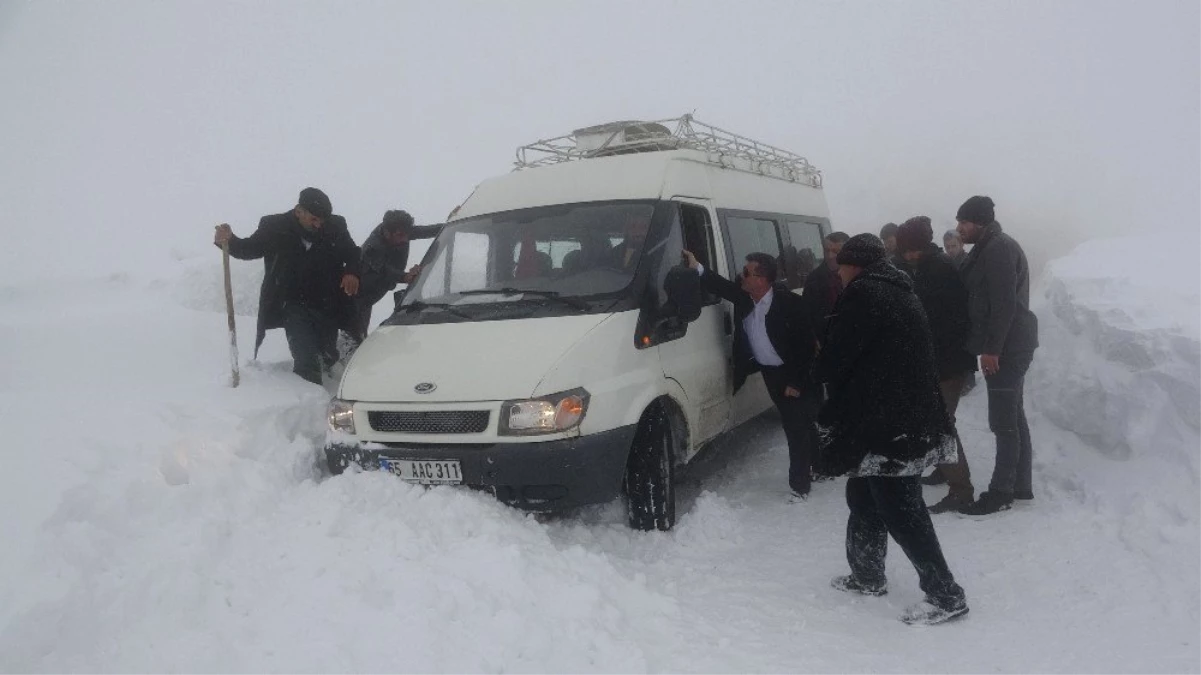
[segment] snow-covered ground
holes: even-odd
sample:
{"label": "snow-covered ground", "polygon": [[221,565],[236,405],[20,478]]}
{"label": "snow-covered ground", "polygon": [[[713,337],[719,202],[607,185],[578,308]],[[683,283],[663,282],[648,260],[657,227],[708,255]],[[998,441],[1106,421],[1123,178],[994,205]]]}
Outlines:
{"label": "snow-covered ground", "polygon": [[[889,567],[893,593],[882,599],[848,597],[828,587],[829,577],[845,572],[843,481],[818,484],[808,504],[786,504],[784,438],[769,416],[732,435],[687,474],[679,525],[671,534],[630,532],[616,504],[549,521],[535,520],[470,490],[412,487],[377,473],[326,477],[315,460],[328,393],[291,375],[283,335],[273,334],[237,389],[227,388],[226,334],[218,255],[182,256],[162,275],[128,275],[0,287],[0,419],[4,424],[0,574],[0,671],[262,671],[1195,672],[1199,671],[1199,341],[1196,248],[1143,253],[1141,241],[1093,242],[1050,267],[1040,308],[1043,343],[1027,383],[1035,445],[1035,501],[981,522],[947,514],[935,519],[945,552],[972,605],[966,620],[934,628],[909,628],[895,619],[903,606],[920,599],[916,576],[894,544]],[[986,486],[992,455],[983,391],[976,390],[962,404],[960,426],[980,490]],[[250,356],[257,264],[235,263],[243,357]]]}

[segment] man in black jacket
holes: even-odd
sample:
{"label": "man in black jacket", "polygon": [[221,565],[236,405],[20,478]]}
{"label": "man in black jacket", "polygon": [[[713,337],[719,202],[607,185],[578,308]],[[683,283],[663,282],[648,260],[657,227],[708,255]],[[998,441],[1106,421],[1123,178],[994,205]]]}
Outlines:
{"label": "man in black jacket", "polygon": [[735,393],[752,372],[761,372],[767,389],[780,414],[789,450],[789,484],[795,501],[803,501],[809,495],[816,440],[814,418],[816,399],[810,372],[817,345],[805,302],[782,284],[777,284],[777,263],[774,257],[765,253],[748,254],[738,284],[702,267],[691,252],[683,251],[687,265],[701,274],[702,287],[733,304],[735,332],[733,348]]}
{"label": "man in black jacket", "polygon": [[236,237],[227,223],[217,226],[213,242],[219,247],[228,242],[230,255],[241,260],[264,259],[266,270],[261,288],[255,347],[256,355],[268,329],[284,327],[294,362],[294,372],[310,382],[321,384],[321,376],[338,358],[336,342],[339,328],[350,331],[354,329],[353,305],[346,300],[358,292],[359,250],[350,236],[344,218],[333,214],[329,198],[318,189],[310,187],[301,191],[297,206],[288,212],[262,217],[256,231],[248,238]]}
{"label": "man in black jacket", "polygon": [[966,255],[962,240],[957,230],[953,229],[945,232],[943,236],[944,248],[945,252],[957,270],[961,268]]}
{"label": "man in black jacket", "polygon": [[835,308],[817,366],[818,378],[827,385],[828,398],[819,415],[820,445],[819,467],[831,475],[850,474],[845,491],[850,512],[847,528],[846,549],[851,575],[836,577],[831,584],[840,590],[874,596],[886,594],[885,556],[889,534],[898,542],[918,573],[925,600],[906,609],[901,618],[907,623],[938,624],[968,612],[963,590],[953,579],[923,500],[919,478],[924,468],[951,458],[955,451],[954,429],[940,397],[929,325],[909,278],[887,261],[883,241],[869,233],[850,238],[837,259],[845,288]]}
{"label": "man in black jacket", "polygon": [[881,228],[879,237],[883,242],[886,248],[887,256],[891,260],[896,254],[898,225],[889,221]]}
{"label": "man in black jacket", "polygon": [[959,510],[968,515],[986,515],[1010,508],[1014,499],[1032,499],[1032,442],[1024,408],[1024,378],[1038,346],[1037,318],[1029,309],[1029,267],[1023,250],[1017,242],[1004,233],[995,219],[995,205],[988,196],[973,196],[962,205],[957,214],[958,230],[964,243],[974,245],[960,269],[968,288],[972,328],[967,347],[971,353],[978,354],[988,390],[990,427],[996,437],[996,464],[989,488],[978,501]]}
{"label": "man in black jacket", "polygon": [[[932,225],[929,217],[919,216],[908,220],[899,227],[897,235],[898,252],[908,263],[907,271],[914,281],[914,289],[926,314],[931,331],[938,381],[947,412],[953,422],[965,381],[976,368],[976,359],[965,349],[972,325],[968,311],[968,292],[958,272],[949,257],[934,244]],[[922,480],[923,484],[935,485],[947,481],[950,489],[945,498],[929,508],[933,514],[957,509],[972,503],[974,495],[968,464],[959,435],[955,432],[958,454],[957,462],[937,467],[930,478]]]}
{"label": "man in black jacket", "polygon": [[356,341],[361,341],[367,335],[373,306],[400,283],[410,283],[420,271],[420,265],[408,267],[411,240],[436,238],[444,225],[415,226],[413,217],[404,210],[388,210],[382,220],[363,243],[360,266],[361,280],[359,292],[355,300],[357,312]]}
{"label": "man in black jacket", "polygon": [[850,237],[844,232],[835,232],[826,236],[823,241],[824,262],[809,273],[805,280],[802,293],[808,307],[816,339],[820,342],[825,339],[826,322],[842,289],[842,283],[837,274],[838,267],[836,259],[843,246]]}

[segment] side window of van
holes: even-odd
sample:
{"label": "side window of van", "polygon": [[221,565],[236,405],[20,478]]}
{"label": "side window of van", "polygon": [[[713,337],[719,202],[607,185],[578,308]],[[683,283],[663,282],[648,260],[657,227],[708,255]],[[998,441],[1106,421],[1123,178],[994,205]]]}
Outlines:
{"label": "side window of van", "polygon": [[[732,269],[741,271],[743,262],[748,254],[757,252],[766,253],[780,260],[781,254],[780,240],[775,221],[761,218],[729,215],[725,218],[733,256]],[[787,270],[780,266],[779,275],[782,281],[787,274]]]}
{"label": "side window of van", "polygon": [[657,242],[647,241],[648,252],[656,251],[654,259],[657,265],[655,269],[655,286],[658,290],[660,305],[666,303],[668,298],[665,290],[665,281],[670,270],[679,265],[681,261],[681,251],[685,248],[680,219],[677,214],[673,219],[664,239]]}
{"label": "side window of van", "polygon": [[[679,211],[685,249],[691,251],[700,263],[707,269],[714,269],[714,262],[716,258],[716,250],[709,212],[706,208],[693,204],[681,203]],[[714,294],[708,293],[705,299],[705,304],[715,304],[720,302],[720,298]]]}
{"label": "side window of van", "polygon": [[820,223],[795,220],[786,221],[790,242],[783,256],[788,278],[788,287],[794,289],[802,287],[808,274],[823,262],[823,241]]}

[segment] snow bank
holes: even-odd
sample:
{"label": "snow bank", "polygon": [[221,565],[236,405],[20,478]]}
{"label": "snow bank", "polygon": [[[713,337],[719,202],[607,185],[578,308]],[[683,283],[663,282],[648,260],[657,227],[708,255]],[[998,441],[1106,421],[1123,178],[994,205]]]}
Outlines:
{"label": "snow bank", "polygon": [[1112,458],[1163,456],[1195,476],[1198,469],[1198,431],[1201,424],[1201,301],[1198,288],[1197,246],[1147,246],[1147,239],[1132,237],[1086,242],[1068,256],[1049,264],[1046,273],[1046,307],[1042,310],[1044,347],[1040,352],[1029,390],[1044,414],[1061,427],[1072,431]]}
{"label": "snow bank", "polygon": [[1160,578],[1173,580],[1166,590],[1146,591],[1181,621],[1197,625],[1201,582],[1197,566],[1201,556],[1201,437],[1198,429],[1201,410],[1201,343],[1198,327],[1201,314],[1196,245],[1148,248],[1145,237],[1089,241],[1047,267],[1043,299],[1038,304],[1041,346],[1027,381],[1028,408],[1083,442],[1073,442],[1048,433],[1035,433],[1035,473],[1042,490],[1079,503],[1097,516],[1096,522],[1118,548],[1147,558]]}
{"label": "snow bank", "polygon": [[[12,287],[2,295],[8,356],[0,403],[10,424],[0,485],[7,515],[0,530],[7,552],[0,562],[0,671],[505,671],[646,671],[655,655],[642,648],[681,622],[676,602],[651,588],[645,576],[617,570],[605,552],[554,538],[552,529],[480,492],[412,487],[381,474],[346,475],[329,481],[318,461],[328,393],[291,375],[282,334],[268,340],[259,364],[243,366],[243,386],[229,390],[223,348],[224,323],[218,259],[184,260],[178,282],[142,284],[124,279],[27,291]],[[238,319],[244,346],[253,334],[253,315]]]}

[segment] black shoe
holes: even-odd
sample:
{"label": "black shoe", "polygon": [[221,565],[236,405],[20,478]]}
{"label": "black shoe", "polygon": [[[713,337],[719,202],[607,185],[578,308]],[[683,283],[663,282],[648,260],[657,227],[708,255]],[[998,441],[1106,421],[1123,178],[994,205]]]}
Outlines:
{"label": "black shoe", "polygon": [[960,600],[947,606],[941,606],[934,603],[927,599],[906,608],[900,618],[902,622],[912,625],[937,625],[962,616],[969,612],[965,601]]}
{"label": "black shoe", "polygon": [[1013,501],[1013,495],[1008,493],[1002,493],[989,491],[981,494],[979,499],[973,503],[959,509],[959,512],[965,515],[974,516],[990,515],[1002,511],[1010,509]]}
{"label": "black shoe", "polygon": [[831,586],[841,591],[876,597],[886,595],[888,591],[886,582],[876,585],[865,584],[855,579],[853,575],[846,575],[836,577],[831,580]]}
{"label": "black shoe", "polygon": [[974,502],[970,495],[961,495],[954,493],[948,493],[944,498],[935,504],[928,507],[928,511],[932,514],[939,514],[951,511],[958,511]]}
{"label": "black shoe", "polygon": [[1034,495],[1031,490],[1021,491],[1023,490],[1018,490],[1014,492],[1014,500],[1024,500],[1028,501],[1034,499]]}
{"label": "black shoe", "polygon": [[936,468],[929,476],[923,477],[920,481],[922,485],[929,486],[935,486],[945,484],[947,483],[946,478],[940,469]]}

